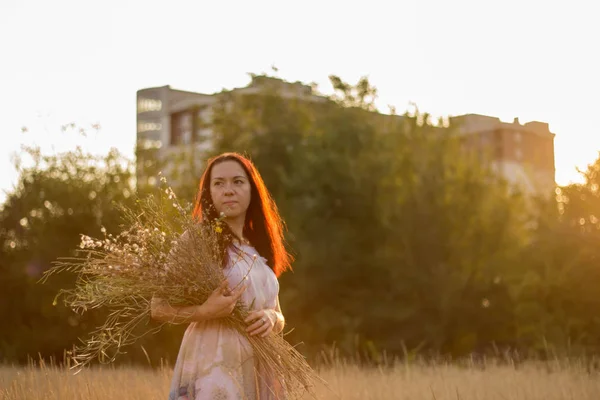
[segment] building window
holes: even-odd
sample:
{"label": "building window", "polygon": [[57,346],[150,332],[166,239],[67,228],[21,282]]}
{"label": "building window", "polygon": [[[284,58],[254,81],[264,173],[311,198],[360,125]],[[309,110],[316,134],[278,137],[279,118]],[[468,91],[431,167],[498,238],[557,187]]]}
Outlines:
{"label": "building window", "polygon": [[503,140],[502,131],[495,131],[492,137],[493,137],[493,145],[495,156],[497,159],[501,159],[505,157],[504,151]]}
{"label": "building window", "polygon": [[514,137],[514,141],[517,143],[521,143],[522,139],[522,135],[521,132],[517,132],[519,131],[515,132]]}
{"label": "building window", "polygon": [[170,145],[176,145],[188,144],[192,142],[193,123],[193,114],[188,111],[178,113],[171,115],[171,138]]}
{"label": "building window", "polygon": [[517,161],[521,161],[523,160],[523,156],[522,151],[520,146],[517,146],[515,149],[515,158]]}
{"label": "building window", "polygon": [[198,142],[203,142],[212,138],[212,130],[208,128],[201,128],[196,131],[196,137]]}
{"label": "building window", "polygon": [[140,133],[152,131],[159,131],[162,129],[162,125],[160,123],[150,122],[139,122],[137,128],[137,132]]}
{"label": "building window", "polygon": [[213,115],[213,111],[212,107],[204,106],[206,107],[202,107],[197,113],[197,116],[201,122],[205,124],[209,124],[212,123]]}
{"label": "building window", "polygon": [[162,103],[161,101],[157,99],[143,98],[139,98],[137,104],[137,110],[138,114],[141,113],[149,112],[154,111],[160,111],[162,108]]}
{"label": "building window", "polygon": [[155,149],[160,149],[162,146],[162,142],[158,140],[145,139],[141,139],[137,141],[138,147],[139,148],[144,150]]}
{"label": "building window", "polygon": [[208,106],[200,106],[196,111],[196,120],[194,121],[195,135],[194,141],[199,143],[203,143],[210,139],[212,135],[212,131],[211,127],[213,119],[213,111],[212,107]]}

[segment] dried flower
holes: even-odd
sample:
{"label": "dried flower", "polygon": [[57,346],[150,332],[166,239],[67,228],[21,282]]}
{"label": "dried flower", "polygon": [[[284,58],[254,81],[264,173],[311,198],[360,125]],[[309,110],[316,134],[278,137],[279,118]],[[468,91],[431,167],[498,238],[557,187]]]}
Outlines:
{"label": "dried flower", "polygon": [[[159,199],[150,197],[137,201],[134,210],[122,207],[126,229],[114,236],[102,228],[105,239],[101,241],[81,234],[80,251],[83,255],[78,258],[70,258],[60,261],[44,274],[43,280],[55,273],[63,271],[74,271],[79,274],[75,289],[63,290],[58,295],[65,295],[65,305],[79,313],[102,307],[108,308],[111,316],[92,335],[88,340],[71,355],[76,367],[83,367],[97,358],[104,363],[113,361],[122,347],[133,344],[140,336],[131,334],[136,329],[143,329],[150,314],[150,299],[156,295],[174,305],[202,304],[225,278],[221,264],[222,254],[219,242],[222,238],[224,213],[215,221],[203,225],[192,218],[188,207],[181,207],[172,189],[161,190]],[[256,357],[271,368],[270,372],[278,376],[290,399],[303,395],[317,377],[302,355],[280,335],[272,335],[266,338],[247,337]],[[247,335],[245,318],[248,314],[248,306],[239,302],[230,318],[223,320],[242,335]],[[168,198],[178,212],[174,215],[163,207]],[[253,254],[251,269],[259,255]],[[249,279],[247,273],[238,285]]]}

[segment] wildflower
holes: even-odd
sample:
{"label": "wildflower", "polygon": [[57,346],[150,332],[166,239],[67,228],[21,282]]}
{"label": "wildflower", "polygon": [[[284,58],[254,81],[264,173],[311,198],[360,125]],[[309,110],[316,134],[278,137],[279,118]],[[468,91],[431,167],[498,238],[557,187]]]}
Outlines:
{"label": "wildflower", "polygon": [[[156,296],[181,305],[196,304],[198,300],[212,294],[213,282],[220,282],[226,277],[219,263],[221,255],[218,240],[224,234],[226,213],[217,213],[218,217],[205,226],[190,218],[191,213],[182,213],[191,207],[188,203],[184,209],[173,194],[173,190],[160,190],[161,201],[169,197],[169,202],[157,202],[150,196],[148,202],[138,202],[134,210],[126,210],[126,230],[109,235],[105,227],[100,227],[104,237],[99,241],[83,234],[79,246],[87,256],[74,261],[60,262],[54,271],[59,271],[74,264],[83,267],[77,272],[82,279],[77,280],[75,289],[66,291],[65,305],[78,314],[101,307],[108,309],[110,318],[97,328],[99,332],[70,355],[81,368],[96,358],[105,359],[106,350],[117,350],[126,345],[122,340],[136,329],[143,328],[143,319],[137,318],[140,313],[149,311],[150,304],[149,299]],[[293,347],[278,336],[274,335],[253,344],[257,353],[266,355],[265,359],[280,360],[272,366],[278,375],[291,377],[294,385],[300,383],[305,387],[312,378],[312,372]],[[236,308],[227,322],[234,328],[245,332],[244,309]],[[197,240],[189,241],[182,236],[182,230],[198,235]],[[179,213],[176,217],[171,216],[171,207],[162,207],[172,203]],[[250,266],[247,273],[241,278],[246,285],[249,279]],[[255,253],[252,258],[257,259],[262,257]],[[56,306],[59,298],[55,298],[52,303]],[[296,371],[292,377],[287,370]],[[240,259],[246,256],[239,254]]]}
{"label": "wildflower", "polygon": [[81,239],[80,246],[78,246],[82,249],[89,248],[93,248],[95,247],[95,243],[94,242],[90,237],[85,235],[81,235]]}

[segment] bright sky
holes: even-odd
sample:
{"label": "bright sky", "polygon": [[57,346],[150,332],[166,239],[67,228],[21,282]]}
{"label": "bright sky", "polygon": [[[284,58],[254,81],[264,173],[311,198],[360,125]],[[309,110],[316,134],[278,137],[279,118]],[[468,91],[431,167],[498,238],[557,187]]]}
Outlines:
{"label": "bright sky", "polygon": [[[560,185],[579,178],[574,168],[594,161],[600,148],[600,135],[597,114],[600,104],[600,59],[597,52],[600,29],[594,0],[549,1],[513,0],[495,1],[465,0],[363,1],[359,2],[310,0],[292,3],[277,1],[190,1],[108,0],[100,2],[57,0],[1,0],[0,5],[0,152],[0,190],[10,189],[16,178],[9,156],[23,144],[34,141],[50,151],[68,149],[80,143],[93,152],[105,152],[113,145],[132,158],[135,138],[135,98],[137,89],[168,84],[175,88],[208,93],[248,84],[248,73],[270,72],[270,65],[277,65],[281,79],[319,83],[322,90],[329,90],[327,75],[335,74],[352,83],[365,74],[380,91],[379,108],[385,111],[390,103],[402,112],[414,101],[421,110],[437,115],[476,113],[496,116],[507,122],[518,116],[522,123],[533,119],[548,122],[555,136],[557,181]],[[85,128],[99,122],[101,131],[84,139],[60,132],[60,126],[72,121]],[[23,126],[28,127],[29,133],[20,133]]]}

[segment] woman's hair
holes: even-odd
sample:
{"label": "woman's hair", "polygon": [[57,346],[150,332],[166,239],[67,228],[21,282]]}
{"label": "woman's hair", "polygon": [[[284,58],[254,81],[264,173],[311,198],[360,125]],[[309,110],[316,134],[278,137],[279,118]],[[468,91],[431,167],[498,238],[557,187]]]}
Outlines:
{"label": "woman's hair", "polygon": [[[193,212],[193,216],[201,222],[216,220],[219,216],[211,198],[210,188],[211,174],[214,166],[226,161],[235,161],[243,168],[247,175],[251,186],[251,199],[246,214],[243,230],[243,234],[263,257],[267,259],[269,267],[279,276],[286,270],[291,268],[292,257],[285,249],[283,234],[283,223],[276,205],[268,191],[264,182],[258,170],[250,160],[238,153],[228,152],[209,159],[205,170],[200,180],[198,192]],[[223,264],[227,263],[227,249],[232,243],[234,235],[228,225],[224,224],[222,238],[219,243],[223,251]]]}

